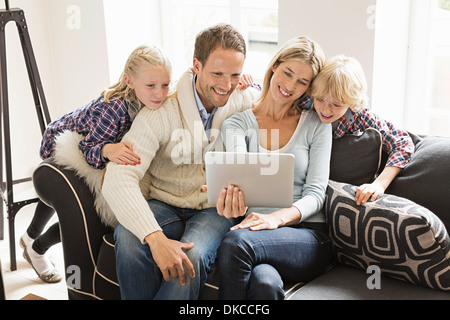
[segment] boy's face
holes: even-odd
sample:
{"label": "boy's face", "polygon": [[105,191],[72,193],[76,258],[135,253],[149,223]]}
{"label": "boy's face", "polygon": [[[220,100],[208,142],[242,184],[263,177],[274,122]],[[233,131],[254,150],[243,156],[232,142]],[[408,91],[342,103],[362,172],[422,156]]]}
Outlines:
{"label": "boy's face", "polygon": [[244,53],[229,49],[224,49],[219,47],[213,50],[203,66],[199,59],[194,58],[193,64],[195,73],[197,74],[196,89],[205,108],[209,112],[215,107],[222,107],[227,103],[230,96],[238,84],[242,71],[245,58]]}
{"label": "boy's face", "polygon": [[314,106],[317,113],[322,123],[328,124],[333,122],[341,118],[346,112],[349,107],[343,105],[338,101],[333,98],[330,94],[326,94],[322,99],[314,98]]}

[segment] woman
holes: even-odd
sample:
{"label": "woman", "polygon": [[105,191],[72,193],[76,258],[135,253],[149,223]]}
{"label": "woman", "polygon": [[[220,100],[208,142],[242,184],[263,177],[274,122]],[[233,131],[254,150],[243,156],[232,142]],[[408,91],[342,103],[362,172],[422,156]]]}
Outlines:
{"label": "woman", "polygon": [[[227,151],[248,152],[265,152],[288,153],[295,155],[294,197],[292,206],[288,208],[248,208],[248,215],[226,235],[219,249],[218,258],[220,274],[219,299],[284,299],[283,280],[290,281],[308,281],[320,274],[330,263],[332,259],[330,242],[327,234],[324,215],[322,211],[329,174],[329,166],[332,136],[330,124],[322,124],[315,111],[302,110],[302,106],[309,101],[308,90],[313,80],[323,66],[324,55],[321,48],[314,42],[304,37],[298,37],[287,42],[273,58],[266,73],[260,99],[256,103],[253,108],[233,116],[224,122],[222,128],[222,137]],[[230,186],[223,190],[217,203],[218,213],[228,218],[242,216],[246,213],[245,194],[236,186]]]}

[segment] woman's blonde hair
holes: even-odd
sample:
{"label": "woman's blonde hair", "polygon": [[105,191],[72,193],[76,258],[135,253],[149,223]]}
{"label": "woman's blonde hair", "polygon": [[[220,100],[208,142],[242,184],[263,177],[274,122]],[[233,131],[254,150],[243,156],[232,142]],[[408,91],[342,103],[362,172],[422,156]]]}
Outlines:
{"label": "woman's blonde hair", "polygon": [[[269,92],[270,82],[274,73],[273,69],[282,63],[287,61],[294,60],[310,65],[313,71],[313,80],[321,70],[325,59],[324,53],[321,47],[317,43],[306,37],[300,36],[287,41],[279,50],[275,55],[270,62],[265,75],[260,97],[257,103],[259,103],[263,101]],[[298,104],[309,92],[309,87],[307,92],[294,103],[293,106],[297,111],[298,108]]]}
{"label": "woman's blonde hair", "polygon": [[[125,81],[125,76],[134,77],[139,71],[145,63],[155,67],[165,67],[170,75],[172,70],[171,64],[169,60],[159,48],[155,46],[145,46],[145,45],[137,48],[131,53],[127,60],[123,71],[118,82],[101,93],[107,103],[122,98],[125,100],[130,102],[136,99],[135,91],[128,86]],[[141,102],[138,100],[139,108],[141,108]]]}
{"label": "woman's blonde hair", "polygon": [[339,55],[326,60],[323,70],[319,73],[311,87],[311,96],[317,99],[323,99],[328,93],[331,97],[344,106],[348,107],[355,112],[368,105],[367,86],[365,75],[360,64],[355,58],[342,55]]}

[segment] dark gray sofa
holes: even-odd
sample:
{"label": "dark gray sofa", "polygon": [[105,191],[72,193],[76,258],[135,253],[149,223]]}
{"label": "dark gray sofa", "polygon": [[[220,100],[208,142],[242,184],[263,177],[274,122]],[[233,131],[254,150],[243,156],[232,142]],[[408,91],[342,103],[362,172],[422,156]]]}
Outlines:
{"label": "dark gray sofa", "polygon": [[[446,230],[450,228],[450,158],[450,139],[431,137],[421,138],[413,135],[417,150],[410,164],[396,179],[386,194],[373,203],[373,207],[362,206],[364,211],[352,201],[352,187],[371,180],[383,167],[385,156],[382,152],[380,134],[375,130],[368,130],[361,136],[348,135],[333,142],[330,180],[325,207],[336,260],[327,272],[307,284],[285,284],[286,300],[333,299],[450,299],[450,268],[449,239]],[[55,208],[60,222],[69,299],[120,299],[120,291],[115,271],[113,229],[103,225],[94,209],[94,199],[84,181],[72,171],[56,165],[51,158],[42,162],[34,172],[33,179],[36,192],[43,201]],[[206,285],[200,299],[216,299],[218,282],[217,266],[213,265]],[[409,222],[405,228],[397,226],[398,230],[408,230],[402,234],[395,234],[393,226],[400,220]],[[372,264],[379,266],[382,275],[367,273],[367,267]],[[426,262],[410,259],[411,251],[415,251]],[[74,270],[80,270],[82,275],[73,282]],[[401,209],[395,203],[399,201],[403,204]],[[370,290],[372,281],[377,284]],[[368,221],[372,222],[367,226],[363,224]],[[404,202],[410,200],[404,209]],[[421,243],[425,236],[427,243]],[[68,268],[76,265],[79,269]],[[439,264],[439,271],[435,266]],[[408,239],[404,240],[405,233]],[[407,210],[414,209],[412,213]]]}

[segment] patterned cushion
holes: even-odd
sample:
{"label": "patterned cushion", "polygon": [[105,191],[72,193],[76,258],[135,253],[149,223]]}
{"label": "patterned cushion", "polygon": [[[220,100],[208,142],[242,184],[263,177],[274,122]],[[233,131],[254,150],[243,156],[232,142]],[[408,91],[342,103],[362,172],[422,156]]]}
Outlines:
{"label": "patterned cushion", "polygon": [[339,262],[365,270],[372,264],[378,265],[383,273],[392,277],[416,284],[446,291],[450,291],[450,240],[446,229],[441,220],[434,215],[431,211],[404,198],[386,194],[381,196],[375,201],[357,207],[355,200],[356,187],[352,185],[330,181],[327,191],[327,199],[325,205],[325,211],[335,254]]}

